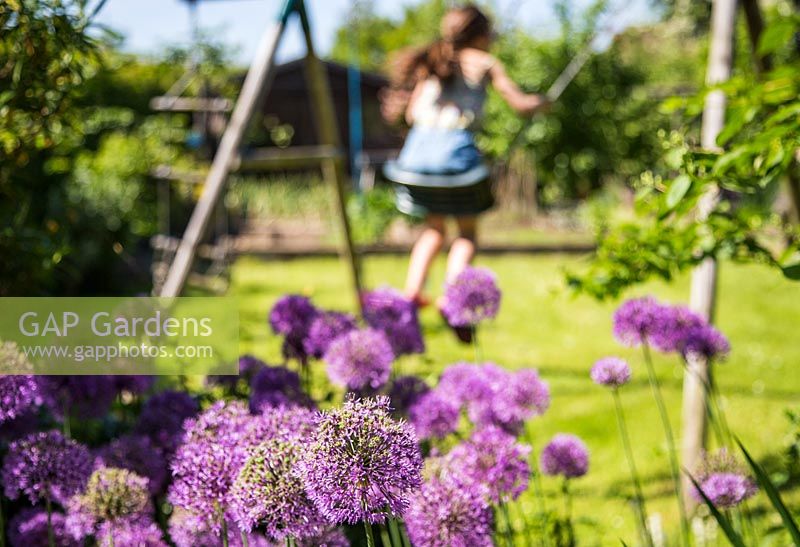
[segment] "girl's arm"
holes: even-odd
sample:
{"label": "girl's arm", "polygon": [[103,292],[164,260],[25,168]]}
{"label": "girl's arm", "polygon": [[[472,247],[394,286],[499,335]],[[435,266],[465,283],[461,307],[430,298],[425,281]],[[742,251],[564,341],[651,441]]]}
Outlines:
{"label": "girl's arm", "polygon": [[502,63],[497,61],[493,63],[488,72],[493,86],[512,109],[522,115],[530,116],[550,105],[550,101],[543,95],[539,94],[529,94],[522,91],[512,79],[508,76]]}
{"label": "girl's arm", "polygon": [[402,119],[409,125],[413,125],[413,110],[415,102],[422,88],[422,82],[417,82],[413,90],[401,89],[383,88],[379,93],[379,99],[381,103],[381,112],[384,118],[388,123],[392,124],[399,123]]}

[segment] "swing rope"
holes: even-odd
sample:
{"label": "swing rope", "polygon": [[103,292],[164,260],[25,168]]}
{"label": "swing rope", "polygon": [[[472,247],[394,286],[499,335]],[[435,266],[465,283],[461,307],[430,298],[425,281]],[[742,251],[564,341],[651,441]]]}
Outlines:
{"label": "swing rope", "polygon": [[[594,29],[586,40],[581,48],[572,58],[545,93],[547,100],[552,103],[558,100],[566,89],[592,56],[596,40],[600,36],[613,29],[614,25],[610,22]],[[520,128],[512,139],[508,148],[509,154],[521,144],[522,137],[535,121],[531,120]],[[633,0],[627,0],[610,13],[612,20],[630,5]],[[611,37],[615,36],[617,32],[612,32]]]}

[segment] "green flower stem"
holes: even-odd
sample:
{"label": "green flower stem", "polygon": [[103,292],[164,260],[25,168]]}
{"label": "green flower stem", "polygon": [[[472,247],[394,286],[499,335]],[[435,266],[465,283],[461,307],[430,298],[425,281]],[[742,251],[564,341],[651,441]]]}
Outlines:
{"label": "green flower stem", "polygon": [[572,498],[569,486],[569,480],[566,476],[562,482],[562,492],[564,503],[564,520],[568,536],[567,545],[575,545],[574,535],[575,537],[572,521]]}
{"label": "green flower stem", "polygon": [[247,533],[243,531],[242,530],[240,534],[243,547],[249,547],[249,539]]}
{"label": "green flower stem", "polygon": [[391,537],[392,544],[398,547],[402,547],[402,541],[397,520],[392,517],[388,517],[388,524],[389,530]]}
{"label": "green flower stem", "polygon": [[690,546],[690,530],[688,518],[683,501],[679,467],[674,435],[658,379],[656,375],[648,342],[643,339],[642,348],[649,381],[663,427],[667,444],[668,453],[671,473],[676,495],[679,511],[683,545]]}
{"label": "green flower stem", "polygon": [[473,346],[474,352],[475,364],[479,364],[482,359],[482,353],[478,341],[478,337],[477,333],[478,333],[477,325],[472,325],[471,328],[472,332],[472,336]]}
{"label": "green flower stem", "polygon": [[503,502],[498,505],[503,515],[506,525],[504,534],[507,544],[512,547],[514,546],[515,540],[514,542],[515,533],[507,503]]}
{"label": "green flower stem", "polygon": [[386,525],[381,525],[383,526],[379,526],[379,530],[382,544],[385,547],[395,547],[395,544],[391,540]]}
{"label": "green flower stem", "polygon": [[632,481],[634,486],[637,512],[640,522],[641,532],[645,544],[652,547],[653,543],[647,522],[647,514],[645,506],[645,500],[635,462],[628,432],[618,388],[614,387],[612,390],[612,395],[615,403],[615,407],[619,431],[631,474]]}
{"label": "green flower stem", "polygon": [[221,524],[221,528],[222,542],[223,547],[229,547],[228,528],[224,513],[220,507],[218,510],[219,519]]}
{"label": "green flower stem", "polygon": [[365,519],[364,525],[367,542],[367,547],[375,547],[375,541],[372,529],[369,523]]}

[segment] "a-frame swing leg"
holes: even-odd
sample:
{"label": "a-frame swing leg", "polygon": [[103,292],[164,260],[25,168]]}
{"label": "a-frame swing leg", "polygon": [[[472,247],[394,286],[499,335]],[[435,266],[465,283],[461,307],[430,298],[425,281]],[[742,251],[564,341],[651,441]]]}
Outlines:
{"label": "a-frame swing leg", "polygon": [[[309,86],[312,91],[312,104],[316,110],[321,143],[340,146],[332,98],[326,76],[314,52],[307,16],[303,0],[287,0],[278,20],[264,35],[246,77],[232,114],[230,122],[226,128],[206,179],[203,192],[193,212],[159,295],[169,297],[178,296],[183,289],[193,263],[198,246],[209,224],[215,205],[219,200],[227,178],[236,159],[245,132],[256,108],[266,95],[272,80],[276,50],[290,15],[296,12],[300,15],[308,49],[308,64]],[[360,310],[360,272],[353,245],[344,199],[344,171],[340,160],[327,160],[323,165],[326,177],[335,181],[336,195],[345,241],[345,252],[351,271],[353,285]]]}
{"label": "a-frame swing leg", "polygon": [[[310,91],[310,98],[320,144],[327,145],[340,149],[342,145],[338,128],[333,99],[329,83],[322,64],[316,55],[310,30],[309,22],[304,2],[300,0],[297,7],[307,47],[306,66],[306,75]],[[356,310],[361,311],[362,302],[360,297],[362,292],[360,262],[353,243],[351,228],[346,209],[346,196],[345,183],[347,179],[343,162],[343,157],[341,154],[322,162],[323,175],[326,180],[333,184],[336,200],[337,211],[343,237],[343,254],[347,261],[350,269],[352,286],[356,299]]]}
{"label": "a-frame swing leg", "polygon": [[[224,186],[234,161],[237,156],[242,139],[257,106],[265,96],[273,75],[275,54],[287,20],[292,10],[288,5],[278,21],[265,32],[254,59],[249,69],[229,122],[222,137],[205,182],[202,193],[192,214],[161,290],[160,296],[174,297],[180,294],[185,284],[193,264],[198,245],[206,231],[216,204],[220,198]],[[287,4],[293,5],[293,0],[289,0]]]}

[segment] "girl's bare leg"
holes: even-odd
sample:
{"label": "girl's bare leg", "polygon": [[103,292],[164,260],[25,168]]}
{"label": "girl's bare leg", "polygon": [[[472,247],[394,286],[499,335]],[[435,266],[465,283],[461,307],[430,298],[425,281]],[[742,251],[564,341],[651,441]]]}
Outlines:
{"label": "girl's bare leg", "polygon": [[452,243],[448,256],[446,275],[446,281],[451,282],[471,263],[476,251],[477,216],[465,216],[463,217],[456,217],[459,233],[459,237]]}
{"label": "girl's bare leg", "polygon": [[426,227],[413,246],[410,258],[405,287],[405,293],[406,297],[420,304],[423,303],[422,293],[432,261],[441,249],[445,235],[445,217],[437,215],[429,215],[426,219]]}

